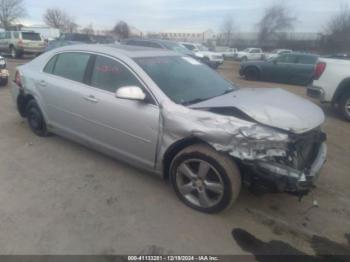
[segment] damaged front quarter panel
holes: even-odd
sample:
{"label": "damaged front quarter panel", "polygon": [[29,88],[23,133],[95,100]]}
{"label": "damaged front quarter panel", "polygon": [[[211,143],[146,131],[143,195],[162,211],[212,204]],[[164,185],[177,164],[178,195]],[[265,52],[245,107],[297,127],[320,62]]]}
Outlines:
{"label": "damaged front quarter panel", "polygon": [[219,151],[226,152],[232,156],[241,160],[246,160],[250,161],[272,157],[281,157],[286,156],[288,141],[288,135],[277,131],[271,128],[263,126],[231,116],[225,116],[202,110],[191,109],[165,101],[161,106],[161,139],[158,150],[159,154],[158,164],[160,164],[167,149],[175,142],[188,137],[194,137],[205,141]]}

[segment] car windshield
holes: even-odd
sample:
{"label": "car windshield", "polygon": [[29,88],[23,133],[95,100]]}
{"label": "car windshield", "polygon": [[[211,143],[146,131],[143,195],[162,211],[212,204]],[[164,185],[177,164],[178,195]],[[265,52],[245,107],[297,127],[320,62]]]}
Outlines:
{"label": "car windshield", "polygon": [[188,50],[188,49],[177,43],[171,42],[164,42],[163,44],[166,48],[182,54],[188,55],[192,54],[192,52]]}
{"label": "car windshield", "polygon": [[32,32],[22,32],[22,39],[27,40],[37,41],[41,41],[41,39],[40,34]]}
{"label": "car windshield", "polygon": [[157,57],[135,58],[136,63],[146,72],[167,96],[176,103],[187,105],[192,104],[209,99],[213,97],[219,96],[232,91],[236,89],[231,82],[226,80],[213,70],[207,66],[190,57],[172,56],[168,57]]}

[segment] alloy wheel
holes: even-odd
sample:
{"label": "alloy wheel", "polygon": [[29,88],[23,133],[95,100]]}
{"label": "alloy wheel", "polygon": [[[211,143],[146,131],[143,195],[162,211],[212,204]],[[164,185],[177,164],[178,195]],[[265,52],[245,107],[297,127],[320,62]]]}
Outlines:
{"label": "alloy wheel", "polygon": [[350,96],[347,101],[345,103],[345,110],[346,114],[350,117]]}
{"label": "alloy wheel", "polygon": [[185,161],[178,167],[176,175],[176,179],[177,187],[181,195],[188,201],[192,204],[199,207],[208,208],[212,207],[216,205],[222,200],[224,193],[224,184],[222,179],[219,173],[212,165],[207,162],[203,160],[197,159],[190,159]]}

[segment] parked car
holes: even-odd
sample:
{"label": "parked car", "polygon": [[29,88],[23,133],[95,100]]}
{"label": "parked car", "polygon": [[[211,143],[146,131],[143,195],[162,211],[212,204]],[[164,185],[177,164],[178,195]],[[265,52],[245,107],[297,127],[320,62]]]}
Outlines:
{"label": "parked car", "polygon": [[50,41],[46,49],[46,51],[49,51],[56,48],[70,45],[83,44],[83,43],[87,44],[91,44],[94,43],[94,42],[90,35],[86,34],[74,33],[63,33],[57,40],[51,41]]}
{"label": "parked car", "polygon": [[91,38],[93,42],[93,43],[104,44],[113,44],[115,43],[115,39],[114,41],[113,37],[104,35],[95,35],[91,36]]}
{"label": "parked car", "polygon": [[0,32],[0,52],[9,53],[12,58],[21,58],[25,54],[39,55],[44,52],[46,46],[45,42],[38,33],[26,31],[7,31],[5,32]]}
{"label": "parked car", "polygon": [[240,61],[245,62],[251,60],[264,60],[265,58],[265,56],[261,48],[248,48],[246,49],[238,52],[236,58],[237,59]]}
{"label": "parked car", "polygon": [[268,60],[272,59],[273,58],[277,58],[279,55],[291,53],[294,51],[287,49],[276,49],[271,52],[272,53],[265,54],[265,58]]}
{"label": "parked car", "polygon": [[325,118],[322,110],[313,103],[281,89],[240,89],[203,64],[192,58],[175,52],[141,47],[92,45],[72,45],[48,52],[28,63],[18,67],[12,89],[12,94],[20,115],[27,118],[29,126],[36,135],[45,136],[50,132],[67,137],[134,165],[153,172],[170,181],[179,199],[192,208],[203,212],[214,213],[229,207],[238,197],[242,184],[269,186],[275,191],[303,194],[311,189],[326,159],[325,134],[320,130]]}
{"label": "parked car", "polygon": [[197,58],[193,52],[185,48],[181,45],[179,43],[167,40],[151,39],[126,39],[121,42],[121,44],[134,46],[138,46],[151,48],[155,48],[169,50],[188,56],[195,58]]}
{"label": "parked car", "polygon": [[350,64],[350,61],[346,60],[320,58],[315,68],[314,80],[312,85],[308,86],[307,90],[307,94],[311,97],[317,98],[323,103],[330,103],[333,107],[338,109],[338,111],[346,120],[350,121],[350,72],[349,68]]}
{"label": "parked car", "polygon": [[240,69],[239,74],[244,77],[248,80],[257,80],[272,81],[295,84],[302,85],[307,85],[311,83],[313,79],[315,65],[318,59],[318,56],[312,54],[292,53],[284,54],[266,61],[254,61],[242,63]]}
{"label": "parked car", "polygon": [[219,52],[222,56],[223,54],[224,59],[230,58],[233,59],[237,57],[238,49],[236,48],[226,48],[226,49],[221,51],[217,50],[217,52]]}
{"label": "parked car", "polygon": [[204,63],[211,67],[215,69],[219,67],[224,61],[223,55],[221,53],[208,51],[210,50],[209,49],[201,44],[195,43],[185,42],[181,42],[180,44],[189,50],[195,53],[196,57]]}
{"label": "parked car", "polygon": [[9,83],[8,82],[9,73],[7,69],[7,65],[6,61],[4,57],[0,56],[0,86],[5,86]]}

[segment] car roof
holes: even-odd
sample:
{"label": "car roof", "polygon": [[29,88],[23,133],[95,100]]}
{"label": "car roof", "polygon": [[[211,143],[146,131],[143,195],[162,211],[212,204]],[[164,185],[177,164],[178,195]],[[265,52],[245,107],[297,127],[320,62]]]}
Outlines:
{"label": "car roof", "polygon": [[115,44],[107,44],[109,45],[101,44],[79,44],[75,45],[71,45],[55,49],[52,50],[57,52],[72,51],[81,51],[101,53],[113,55],[114,54],[121,54],[131,58],[146,57],[169,56],[181,56],[181,54],[176,53],[176,52],[164,49],[158,49],[138,46],[134,46]]}

